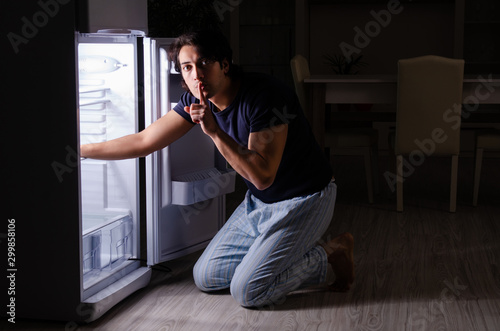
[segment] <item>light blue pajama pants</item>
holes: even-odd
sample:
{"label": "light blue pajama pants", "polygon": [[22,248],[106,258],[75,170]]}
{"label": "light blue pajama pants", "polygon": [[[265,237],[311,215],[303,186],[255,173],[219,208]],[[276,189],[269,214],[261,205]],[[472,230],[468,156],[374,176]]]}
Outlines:
{"label": "light blue pajama pants", "polygon": [[213,291],[230,288],[232,296],[244,307],[256,307],[276,304],[283,300],[286,294],[297,289],[325,282],[327,270],[327,255],[318,242],[329,226],[333,213],[336,196],[336,185],[333,181],[321,191],[314,194],[269,204],[264,203],[248,192],[244,200],[237,208],[223,227],[212,240],[195,265],[193,272],[195,283],[202,291]]}

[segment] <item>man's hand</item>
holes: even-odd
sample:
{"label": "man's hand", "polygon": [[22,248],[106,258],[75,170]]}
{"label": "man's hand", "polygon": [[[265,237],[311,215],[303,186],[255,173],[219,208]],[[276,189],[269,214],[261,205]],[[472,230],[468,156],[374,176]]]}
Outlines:
{"label": "man's hand", "polygon": [[202,83],[198,83],[198,91],[200,103],[198,104],[191,104],[191,106],[186,106],[185,111],[189,113],[193,122],[200,124],[204,133],[210,136],[214,134],[218,128],[218,126],[209,107],[207,102],[206,97],[203,93]]}

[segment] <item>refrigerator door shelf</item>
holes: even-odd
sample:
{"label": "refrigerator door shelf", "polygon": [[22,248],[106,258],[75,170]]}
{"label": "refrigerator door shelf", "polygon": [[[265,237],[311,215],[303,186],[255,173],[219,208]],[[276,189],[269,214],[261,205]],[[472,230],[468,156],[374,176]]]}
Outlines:
{"label": "refrigerator door shelf", "polygon": [[174,177],[172,181],[172,204],[177,205],[190,205],[202,201],[208,200],[234,191],[235,187],[235,171],[231,170],[222,170],[214,168],[204,170]]}

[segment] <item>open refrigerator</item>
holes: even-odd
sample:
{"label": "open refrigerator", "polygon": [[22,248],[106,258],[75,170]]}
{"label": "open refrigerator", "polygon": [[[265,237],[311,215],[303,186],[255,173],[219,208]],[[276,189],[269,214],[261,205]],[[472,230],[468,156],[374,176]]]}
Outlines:
{"label": "open refrigerator", "polygon": [[[139,29],[145,22],[127,27],[136,30],[109,30],[99,32],[82,27],[89,18],[102,17],[102,29],[123,29],[127,26],[111,23],[120,11],[135,17],[138,11],[146,13],[144,0],[89,1],[89,11],[81,9],[88,1],[63,2],[8,2],[2,17],[2,32],[9,37],[2,40],[6,66],[2,67],[6,111],[2,112],[2,187],[9,192],[2,202],[4,225],[0,232],[0,249],[5,253],[2,302],[6,305],[2,315],[11,320],[24,318],[68,321],[68,330],[83,321],[89,322],[98,318],[120,301],[149,283],[154,265],[192,253],[205,247],[225,221],[225,195],[234,189],[235,172],[230,170],[210,139],[196,126],[183,137],[169,146],[144,158],[113,161],[80,159],[78,151],[80,144],[103,141],[140,131],[173,108],[183,91],[180,85],[181,78],[167,58],[167,49],[172,40],[148,37]],[[44,26],[31,18],[48,17],[52,14]],[[99,10],[92,10],[92,4],[99,4]],[[112,3],[103,11],[104,3]]]}
{"label": "open refrigerator", "polygon": [[[97,318],[108,309],[128,295],[148,284],[151,273],[150,267],[140,267],[140,222],[146,221],[147,266],[153,265],[194,252],[206,246],[225,221],[225,194],[234,191],[235,173],[227,168],[224,160],[208,137],[196,125],[188,134],[169,146],[146,157],[143,163],[138,159],[108,161],[81,159],[79,164],[81,196],[81,235],[82,302],[88,315],[86,321]],[[101,142],[137,132],[143,126],[147,126],[173,108],[181,93],[179,74],[175,72],[167,56],[167,48],[172,40],[147,38],[139,31],[101,31],[97,33],[76,33],[79,136],[80,144]],[[141,208],[145,208],[145,220],[141,219]]]}

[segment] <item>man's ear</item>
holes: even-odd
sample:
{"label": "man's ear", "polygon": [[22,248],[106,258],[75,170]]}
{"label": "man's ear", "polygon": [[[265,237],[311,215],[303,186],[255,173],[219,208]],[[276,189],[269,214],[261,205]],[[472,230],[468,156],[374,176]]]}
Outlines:
{"label": "man's ear", "polygon": [[225,74],[227,75],[227,74],[229,70],[229,63],[227,59],[224,59],[221,64],[221,66]]}

